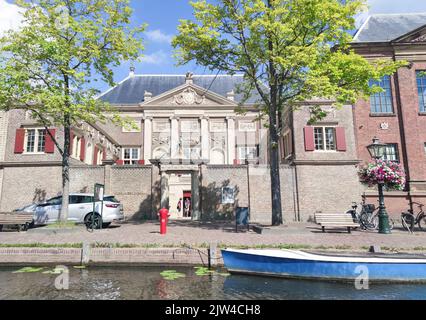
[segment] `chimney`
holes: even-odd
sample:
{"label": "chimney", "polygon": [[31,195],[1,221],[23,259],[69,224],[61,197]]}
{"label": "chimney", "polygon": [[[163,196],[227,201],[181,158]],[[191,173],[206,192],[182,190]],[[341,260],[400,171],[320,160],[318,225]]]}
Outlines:
{"label": "chimney", "polygon": [[145,91],[144,94],[144,101],[148,101],[152,99],[152,93],[147,91]]}
{"label": "chimney", "polygon": [[235,95],[234,90],[231,90],[233,91],[227,93],[227,99],[232,100],[230,101],[234,101]]}
{"label": "chimney", "polygon": [[135,67],[133,66],[130,67],[129,77],[133,77],[135,74]]}
{"label": "chimney", "polygon": [[191,72],[187,72],[186,74],[186,78],[185,80],[186,84],[193,84],[193,73]]}

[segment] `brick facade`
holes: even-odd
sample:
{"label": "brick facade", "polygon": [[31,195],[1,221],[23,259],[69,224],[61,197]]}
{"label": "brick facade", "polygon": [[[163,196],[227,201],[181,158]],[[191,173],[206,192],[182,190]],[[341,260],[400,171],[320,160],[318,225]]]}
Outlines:
{"label": "brick facade", "polygon": [[[366,147],[372,143],[373,136],[379,138],[381,143],[392,144],[397,144],[398,148],[399,160],[403,165],[407,174],[408,181],[406,190],[385,192],[385,200],[388,211],[392,215],[397,216],[411,206],[412,201],[426,203],[426,154],[425,150],[426,136],[426,114],[420,111],[418,89],[416,79],[416,71],[426,70],[426,43],[418,38],[426,32],[426,28],[411,31],[406,36],[390,41],[363,42],[358,40],[353,43],[354,50],[371,61],[381,58],[396,61],[407,61],[408,65],[399,69],[391,78],[391,87],[393,112],[389,114],[376,114],[371,112],[370,100],[365,101],[361,99],[354,106],[354,124],[358,155],[362,162],[368,162],[371,158]],[[374,203],[377,196],[377,189],[365,190],[368,202]]]}

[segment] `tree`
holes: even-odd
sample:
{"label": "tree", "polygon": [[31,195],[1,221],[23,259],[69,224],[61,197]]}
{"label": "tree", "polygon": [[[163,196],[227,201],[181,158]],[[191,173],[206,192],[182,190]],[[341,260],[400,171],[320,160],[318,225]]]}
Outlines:
{"label": "tree", "polygon": [[[22,27],[16,31],[10,31],[0,38],[0,109],[7,110],[14,108],[21,108],[31,111],[32,116],[45,127],[62,157],[62,207],[59,220],[66,221],[68,213],[69,181],[70,128],[82,121],[90,123],[110,121],[132,126],[120,117],[110,106],[96,99],[97,90],[91,88],[92,83],[101,80],[113,86],[113,74],[112,67],[120,65],[121,61],[137,59],[143,49],[141,34],[145,27],[128,28],[132,11],[129,5],[129,0],[44,0],[32,1],[16,0],[17,4],[25,9]],[[50,133],[48,127],[54,125],[63,128],[64,137],[62,146]]]}
{"label": "tree", "polygon": [[[178,29],[178,34],[173,41],[179,65],[194,60],[200,65],[216,71],[230,74],[243,73],[246,84],[238,89],[247,98],[255,91],[260,96],[258,107],[262,115],[268,118],[271,187],[272,203],[272,225],[283,224],[281,204],[278,147],[280,131],[281,114],[285,108],[296,108],[296,103],[320,97],[334,99],[336,108],[346,103],[354,103],[360,95],[366,96],[381,89],[368,87],[370,78],[378,79],[385,74],[393,73],[402,63],[395,63],[388,61],[378,61],[370,63],[350,49],[351,35],[346,31],[355,29],[355,15],[364,9],[364,0],[216,0],[214,4],[203,0],[191,2],[194,12],[195,21],[181,20]],[[314,106],[311,111],[311,123],[327,114],[318,106]]]}

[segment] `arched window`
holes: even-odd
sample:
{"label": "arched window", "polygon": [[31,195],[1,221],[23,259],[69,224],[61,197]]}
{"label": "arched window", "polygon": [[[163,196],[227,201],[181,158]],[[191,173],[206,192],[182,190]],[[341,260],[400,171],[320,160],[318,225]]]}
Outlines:
{"label": "arched window", "polygon": [[225,164],[225,154],[223,150],[218,148],[215,148],[210,151],[210,164],[216,164],[218,165]]}
{"label": "arched window", "polygon": [[153,158],[156,159],[161,159],[168,158],[169,156],[168,152],[165,148],[161,147],[157,147],[159,148],[154,149],[153,154]]}
{"label": "arched window", "polygon": [[85,159],[85,163],[91,165],[93,164],[93,147],[91,143],[87,143]]}

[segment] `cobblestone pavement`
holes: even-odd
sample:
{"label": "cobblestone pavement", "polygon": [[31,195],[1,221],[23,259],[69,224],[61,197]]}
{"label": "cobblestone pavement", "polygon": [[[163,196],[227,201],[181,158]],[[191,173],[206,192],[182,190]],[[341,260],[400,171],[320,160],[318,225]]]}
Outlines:
{"label": "cobblestone pavement", "polygon": [[350,234],[343,230],[330,230],[323,234],[316,224],[304,223],[291,223],[286,226],[276,228],[269,234],[260,234],[242,229],[236,234],[234,225],[225,223],[206,223],[186,221],[170,221],[166,235],[159,235],[159,222],[127,223],[111,225],[108,229],[96,230],[92,233],[87,231],[83,226],[79,226],[77,231],[73,232],[47,233],[38,228],[33,231],[19,233],[10,231],[0,232],[0,244],[23,244],[36,243],[57,244],[87,242],[95,243],[146,244],[155,244],[169,246],[186,244],[196,246],[213,242],[229,245],[245,245],[250,246],[288,244],[296,245],[301,244],[317,248],[326,247],[330,249],[364,249],[372,245],[400,249],[422,251],[426,251],[426,232],[417,230],[414,234],[409,234],[396,226],[391,235],[385,235],[370,231],[354,231]]}

